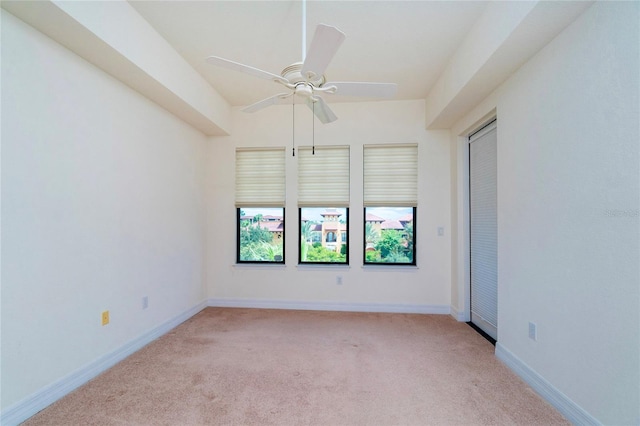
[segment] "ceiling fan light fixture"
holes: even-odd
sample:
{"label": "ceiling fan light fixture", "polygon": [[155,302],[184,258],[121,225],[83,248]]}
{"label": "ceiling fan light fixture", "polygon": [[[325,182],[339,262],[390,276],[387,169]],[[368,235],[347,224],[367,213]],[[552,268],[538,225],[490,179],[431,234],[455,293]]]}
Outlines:
{"label": "ceiling fan light fixture", "polygon": [[310,84],[304,82],[300,82],[295,85],[295,94],[304,98],[311,98],[313,101],[313,89]]}

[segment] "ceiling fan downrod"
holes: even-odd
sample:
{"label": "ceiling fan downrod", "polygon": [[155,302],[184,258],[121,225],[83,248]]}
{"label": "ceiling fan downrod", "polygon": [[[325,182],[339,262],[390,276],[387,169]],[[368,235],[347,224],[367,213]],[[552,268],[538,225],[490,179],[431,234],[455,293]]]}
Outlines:
{"label": "ceiling fan downrod", "polygon": [[302,0],[302,55],[301,59],[302,63],[305,60],[306,56],[306,0]]}

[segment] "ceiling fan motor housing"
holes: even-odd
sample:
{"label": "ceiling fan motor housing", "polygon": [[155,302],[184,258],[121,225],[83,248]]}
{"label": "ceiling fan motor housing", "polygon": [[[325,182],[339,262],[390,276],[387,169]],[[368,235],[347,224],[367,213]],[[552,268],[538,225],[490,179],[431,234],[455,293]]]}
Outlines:
{"label": "ceiling fan motor housing", "polygon": [[317,76],[313,75],[306,77],[302,75],[301,70],[303,64],[301,63],[295,63],[283,69],[281,73],[281,76],[289,81],[293,86],[298,86],[298,83],[307,83],[316,88],[320,87],[327,81],[324,75]]}

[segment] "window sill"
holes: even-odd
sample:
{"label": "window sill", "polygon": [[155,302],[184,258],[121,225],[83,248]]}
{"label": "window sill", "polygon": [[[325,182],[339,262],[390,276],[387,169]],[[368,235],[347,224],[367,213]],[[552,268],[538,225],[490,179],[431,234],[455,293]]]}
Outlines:
{"label": "window sill", "polygon": [[257,263],[236,263],[231,265],[232,268],[243,269],[283,269],[287,266],[282,263],[263,263],[265,264]]}
{"label": "window sill", "polygon": [[343,270],[349,270],[351,265],[338,264],[334,264],[328,263],[326,264],[299,264],[295,267],[300,270],[325,270],[329,269],[334,270],[338,269]]}
{"label": "window sill", "polygon": [[362,269],[365,271],[373,271],[377,272],[381,271],[408,272],[412,272],[417,270],[420,268],[416,265],[386,265],[382,264],[378,265],[372,264],[362,265]]}

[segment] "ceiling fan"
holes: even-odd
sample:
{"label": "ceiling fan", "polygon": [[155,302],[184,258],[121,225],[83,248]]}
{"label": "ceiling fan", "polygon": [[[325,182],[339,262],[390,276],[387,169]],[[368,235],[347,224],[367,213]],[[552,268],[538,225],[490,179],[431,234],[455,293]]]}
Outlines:
{"label": "ceiling fan", "polygon": [[302,44],[303,62],[294,63],[284,68],[279,75],[223,58],[215,56],[209,56],[206,60],[210,64],[241,72],[260,78],[273,81],[287,88],[288,92],[280,93],[245,107],[242,111],[251,113],[272,105],[283,103],[285,99],[297,96],[303,98],[316,116],[323,123],[329,123],[334,121],[338,118],[329,107],[321,95],[338,95],[386,98],[393,97],[397,90],[397,85],[393,83],[355,82],[327,82],[324,72],[340,46],[345,39],[345,34],[335,27],[323,24],[318,24],[307,55],[305,51],[306,47],[305,6],[303,1],[303,37]]}

